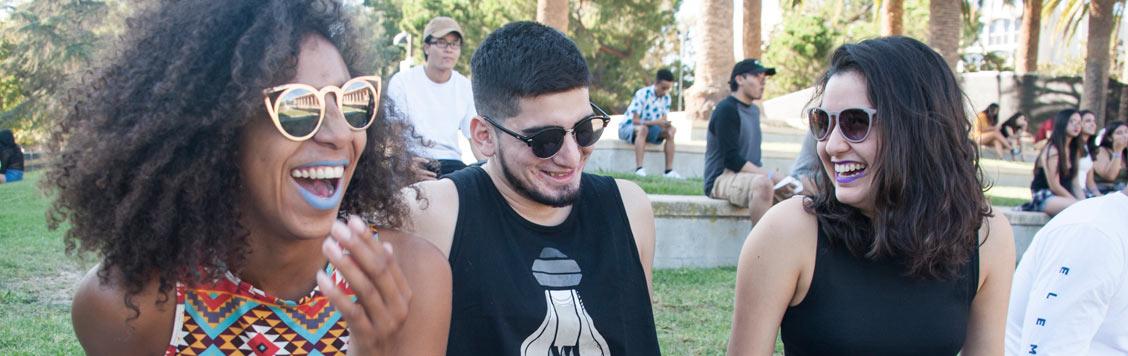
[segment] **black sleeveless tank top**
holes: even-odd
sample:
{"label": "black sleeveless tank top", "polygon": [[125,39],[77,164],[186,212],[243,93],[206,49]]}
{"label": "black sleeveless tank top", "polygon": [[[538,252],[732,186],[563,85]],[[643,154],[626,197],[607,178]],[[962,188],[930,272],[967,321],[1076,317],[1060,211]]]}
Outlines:
{"label": "black sleeveless tank top", "polygon": [[524,219],[510,207],[482,168],[470,167],[445,176],[456,184],[460,206],[450,254],[453,282],[452,317],[447,355],[659,355],[659,348],[646,281],[627,216],[615,181],[611,178],[582,174],[580,194],[566,220],[557,226],[542,226]]}
{"label": "black sleeveless tank top", "polygon": [[781,324],[781,335],[786,355],[956,355],[963,347],[972,302],[978,288],[978,248],[961,271],[960,277],[950,280],[928,280],[905,276],[903,263],[890,261],[875,261],[853,256],[842,242],[832,242],[819,226],[815,269],[808,292],[801,303],[787,309]]}
{"label": "black sleeveless tank top", "polygon": [[[1050,189],[1044,167],[1041,163],[1041,159],[1037,159],[1035,164],[1033,178],[1030,187],[1033,194],[1041,190],[1045,190]],[[1071,190],[1072,184],[1072,177],[1068,177],[1066,172],[1059,172],[1059,183],[1068,190]],[[1043,150],[1040,154],[1041,157],[1046,154],[1046,150]]]}

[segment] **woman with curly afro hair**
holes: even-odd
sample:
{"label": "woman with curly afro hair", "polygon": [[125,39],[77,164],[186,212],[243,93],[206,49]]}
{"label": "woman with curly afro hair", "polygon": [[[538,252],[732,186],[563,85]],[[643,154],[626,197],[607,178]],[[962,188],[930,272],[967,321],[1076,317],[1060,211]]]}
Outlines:
{"label": "woman with curly afro hair", "polygon": [[[337,0],[188,0],[160,2],[127,23],[126,37],[72,95],[72,106],[55,134],[61,145],[45,182],[56,198],[49,214],[52,228],[66,223],[68,250],[96,252],[102,262],[83,279],[73,302],[72,319],[77,337],[88,354],[321,353],[436,355],[444,353],[450,313],[450,271],[441,253],[426,242],[392,230],[403,224],[406,211],[398,190],[407,184],[410,158],[404,149],[406,126],[383,118],[380,78],[365,75],[352,29]],[[356,215],[383,226],[377,231]]]}

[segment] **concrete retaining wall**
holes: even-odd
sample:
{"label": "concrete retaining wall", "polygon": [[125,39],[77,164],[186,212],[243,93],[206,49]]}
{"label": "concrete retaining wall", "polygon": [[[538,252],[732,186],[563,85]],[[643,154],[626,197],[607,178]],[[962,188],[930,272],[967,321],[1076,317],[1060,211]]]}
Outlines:
{"label": "concrete retaining wall", "polygon": [[[749,221],[747,209],[737,209],[726,202],[701,196],[650,195],[655,217],[656,231],[657,232],[654,268],[680,268],[685,267],[706,268],[736,265],[744,240],[753,227]],[[1004,214],[1012,224],[1018,257],[1021,257],[1034,235],[1049,219],[1045,214],[1013,211],[1004,207],[996,207],[995,211]]]}

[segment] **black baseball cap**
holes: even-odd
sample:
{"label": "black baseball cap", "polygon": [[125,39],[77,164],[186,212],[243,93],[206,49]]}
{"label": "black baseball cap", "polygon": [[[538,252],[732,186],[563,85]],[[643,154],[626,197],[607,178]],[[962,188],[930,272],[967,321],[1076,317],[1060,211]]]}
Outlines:
{"label": "black baseball cap", "polygon": [[775,75],[776,73],[776,69],[771,67],[764,67],[758,59],[746,59],[739,62],[734,65],[730,79],[731,80],[738,75],[747,74],[754,74],[765,73],[770,76]]}

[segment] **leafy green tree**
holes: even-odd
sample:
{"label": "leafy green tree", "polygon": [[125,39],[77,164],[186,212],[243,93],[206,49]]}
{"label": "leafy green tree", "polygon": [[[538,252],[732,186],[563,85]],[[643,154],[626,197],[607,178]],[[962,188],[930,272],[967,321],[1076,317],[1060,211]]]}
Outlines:
{"label": "leafy green tree", "polygon": [[25,2],[13,7],[9,1],[6,7],[10,12],[8,17],[0,22],[0,46],[3,50],[0,63],[0,70],[5,76],[0,78],[0,96],[4,102],[0,104],[0,126],[15,128],[19,138],[24,144],[41,142],[50,128],[51,119],[65,103],[66,89],[80,72],[88,68],[102,35],[113,32],[101,26],[111,12],[112,7],[107,1],[85,0],[38,0]]}
{"label": "leafy green tree", "polygon": [[773,36],[767,48],[764,60],[766,64],[777,68],[777,75],[772,77],[766,89],[765,97],[770,98],[806,88],[812,86],[820,74],[826,67],[826,60],[834,49],[842,41],[842,33],[828,25],[824,18],[814,15],[788,15]]}
{"label": "leafy green tree", "polygon": [[[635,90],[650,83],[658,67],[651,61],[646,60],[649,55],[663,57],[674,52],[654,51],[655,48],[673,48],[667,41],[678,39],[668,34],[675,32],[674,10],[678,0],[663,0],[644,2],[629,0],[594,1],[570,1],[568,34],[575,42],[587,60],[593,76],[592,96],[595,101],[608,110],[620,113],[627,105]],[[491,32],[509,22],[535,19],[537,0],[477,0],[404,0],[399,7],[402,15],[398,28],[411,34],[417,52],[413,56],[419,63],[423,59],[421,51],[422,31],[427,21],[436,16],[448,16],[458,21],[464,32],[462,56],[455,69],[470,76],[469,61],[478,45]]]}

